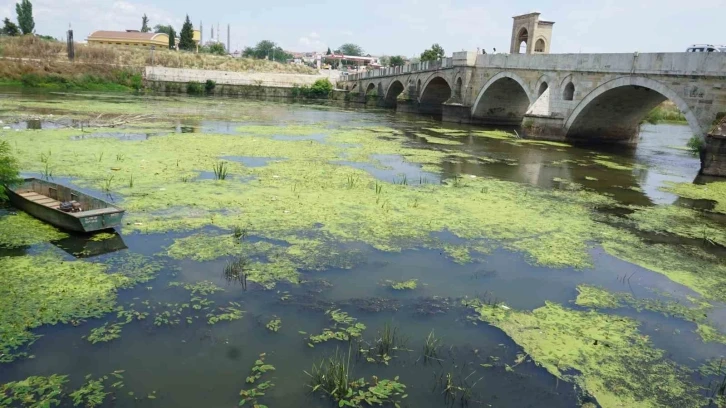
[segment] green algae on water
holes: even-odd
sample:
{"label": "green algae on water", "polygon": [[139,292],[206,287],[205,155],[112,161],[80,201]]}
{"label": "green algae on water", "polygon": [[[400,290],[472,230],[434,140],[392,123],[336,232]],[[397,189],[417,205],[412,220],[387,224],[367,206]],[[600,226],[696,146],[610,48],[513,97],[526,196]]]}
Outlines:
{"label": "green algae on water", "polygon": [[[703,404],[698,387],[690,382],[688,370],[666,359],[664,351],[654,348],[646,336],[641,335],[638,330],[638,323],[631,319],[590,311],[586,312],[570,310],[554,303],[546,302],[544,306],[529,312],[525,312],[502,308],[498,305],[488,305],[477,302],[468,302],[478,313],[478,319],[501,329],[517,343],[537,363],[559,378],[576,382],[596,398],[601,407],[651,407],[672,406],[697,407]],[[577,370],[577,374],[571,374],[572,369]]]}
{"label": "green algae on water", "polygon": [[411,279],[404,281],[398,281],[386,280],[385,283],[391,288],[395,290],[415,290],[418,286],[418,279]]}
{"label": "green algae on water", "polygon": [[692,209],[671,205],[660,205],[655,207],[641,208],[628,216],[632,220],[636,223],[638,229],[642,231],[650,231],[658,233],[667,233],[686,238],[701,240],[705,243],[710,243],[720,245],[726,247],[726,229],[723,225],[713,221],[705,217],[697,211]]}
{"label": "green algae on water", "polygon": [[68,235],[56,229],[48,224],[36,219],[29,215],[23,212],[18,212],[14,214],[0,215],[0,247],[7,247],[12,248],[44,243],[59,240],[68,237]]}
{"label": "green algae on water", "polygon": [[593,162],[602,166],[606,167],[610,169],[619,170],[633,170],[634,168],[633,166],[623,165],[609,160],[601,159],[594,159]]}
{"label": "green algae on water", "polygon": [[666,182],[667,186],[661,189],[664,191],[670,192],[684,198],[707,200],[711,200],[717,202],[714,211],[726,214],[726,182],[718,181],[720,182],[713,182],[701,185],[690,183],[678,183]]}
{"label": "green algae on water", "polygon": [[634,308],[638,311],[647,310],[660,313],[666,316],[676,318],[695,323],[697,327],[695,331],[705,342],[715,342],[726,343],[726,335],[712,326],[707,314],[712,308],[710,303],[692,299],[692,305],[688,305],[681,302],[663,300],[651,298],[635,298],[629,293],[611,293],[600,288],[588,285],[578,285],[578,294],[575,303],[580,306],[596,309],[615,309],[626,306]]}
{"label": "green algae on water", "polygon": [[118,274],[108,274],[106,265],[82,261],[67,261],[52,253],[46,253],[35,256],[29,256],[0,258],[0,280],[3,284],[0,288],[0,310],[4,311],[0,316],[0,362],[11,362],[18,356],[24,355],[20,349],[37,338],[29,330],[44,324],[77,323],[84,319],[101,316],[112,311],[115,305],[116,290],[128,283],[129,278]]}

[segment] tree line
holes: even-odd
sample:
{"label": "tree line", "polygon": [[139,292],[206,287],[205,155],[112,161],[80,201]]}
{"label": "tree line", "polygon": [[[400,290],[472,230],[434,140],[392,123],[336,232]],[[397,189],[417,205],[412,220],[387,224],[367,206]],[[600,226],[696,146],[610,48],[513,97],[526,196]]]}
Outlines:
{"label": "tree line", "polygon": [[33,14],[33,8],[32,3],[28,0],[21,0],[21,2],[16,4],[17,25],[7,17],[3,21],[3,27],[1,31],[1,35],[12,36],[34,34],[35,30],[35,24]]}

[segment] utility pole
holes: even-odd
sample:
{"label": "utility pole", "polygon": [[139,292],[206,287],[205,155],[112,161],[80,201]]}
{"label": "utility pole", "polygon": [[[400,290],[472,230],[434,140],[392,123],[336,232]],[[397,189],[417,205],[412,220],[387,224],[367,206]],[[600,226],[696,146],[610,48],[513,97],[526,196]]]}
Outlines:
{"label": "utility pole", "polygon": [[230,24],[228,24],[227,37],[227,53],[231,53],[230,46],[231,45],[230,38]]}
{"label": "utility pole", "polygon": [[67,49],[68,57],[70,61],[73,61],[75,56],[74,45],[73,31],[69,22],[69,29],[67,35]]}
{"label": "utility pole", "polygon": [[203,45],[203,23],[200,19],[200,45]]}

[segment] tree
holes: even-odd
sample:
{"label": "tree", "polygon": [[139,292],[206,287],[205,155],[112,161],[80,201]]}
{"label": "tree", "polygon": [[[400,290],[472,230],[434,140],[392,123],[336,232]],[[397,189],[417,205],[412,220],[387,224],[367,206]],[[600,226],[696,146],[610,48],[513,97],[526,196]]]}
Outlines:
{"label": "tree", "polygon": [[154,28],[154,32],[157,33],[164,33],[170,36],[172,32],[175,32],[174,28],[170,25],[156,25]]}
{"label": "tree", "polygon": [[390,57],[390,66],[395,67],[402,66],[405,64],[405,60],[404,57],[399,55],[400,56],[394,56]]}
{"label": "tree", "polygon": [[223,43],[216,42],[215,43],[211,43],[206,47],[208,52],[212,54],[220,55],[222,56],[227,55],[227,51]]}
{"label": "tree", "polygon": [[326,55],[331,55],[331,51],[329,46],[327,49]]}
{"label": "tree", "polygon": [[340,46],[339,50],[342,54],[352,56],[360,56],[364,54],[364,52],[362,48],[355,44],[347,43]]}
{"label": "tree", "polygon": [[170,26],[168,26],[169,30],[168,34],[169,38],[169,49],[175,49],[176,47],[176,33],[174,29]]}
{"label": "tree", "polygon": [[20,34],[20,30],[18,26],[7,18],[5,18],[4,21],[4,26],[2,29],[2,35],[11,36],[19,36]]}
{"label": "tree", "polygon": [[421,62],[430,61],[435,61],[444,58],[445,52],[443,48],[438,44],[433,44],[431,48],[424,51],[421,55],[420,60]]}
{"label": "tree", "polygon": [[179,48],[183,50],[192,51],[195,49],[195,44],[193,38],[193,26],[190,20],[188,15],[187,15],[180,34]]}
{"label": "tree", "polygon": [[337,51],[336,49],[336,53],[340,53],[344,55],[355,56],[362,56],[364,52],[362,48],[359,46],[355,44],[350,43],[346,43],[346,44],[341,45]]}
{"label": "tree", "polygon": [[286,52],[274,42],[267,40],[262,40],[254,48],[246,47],[243,52],[243,56],[252,58],[265,59],[265,58],[283,63],[292,58],[292,55]]}
{"label": "tree", "polygon": [[0,141],[0,201],[8,200],[5,190],[5,185],[12,185],[21,181],[18,174],[19,170],[16,159],[11,155],[11,145],[6,141]]}
{"label": "tree", "polygon": [[152,29],[148,26],[149,20],[145,13],[142,18],[142,25],[141,32],[146,33],[150,32],[151,30]]}
{"label": "tree", "polygon": [[33,16],[32,3],[28,0],[21,0],[21,3],[16,3],[16,9],[18,24],[21,31],[23,35],[32,34],[34,30],[35,25]]}
{"label": "tree", "polygon": [[384,55],[379,58],[379,63],[383,66],[385,67],[390,66],[391,57],[387,56]]}

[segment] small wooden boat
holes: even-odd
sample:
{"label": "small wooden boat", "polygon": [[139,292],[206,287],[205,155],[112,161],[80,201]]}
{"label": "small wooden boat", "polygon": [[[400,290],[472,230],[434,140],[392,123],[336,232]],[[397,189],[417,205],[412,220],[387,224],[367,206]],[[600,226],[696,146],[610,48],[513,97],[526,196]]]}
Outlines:
{"label": "small wooden boat", "polygon": [[7,188],[7,194],[10,201],[14,206],[39,219],[65,230],[80,232],[91,232],[113,228],[120,225],[124,210],[105,201],[80,192],[71,188],[54,183],[34,178],[27,178],[23,183],[12,188]]}

